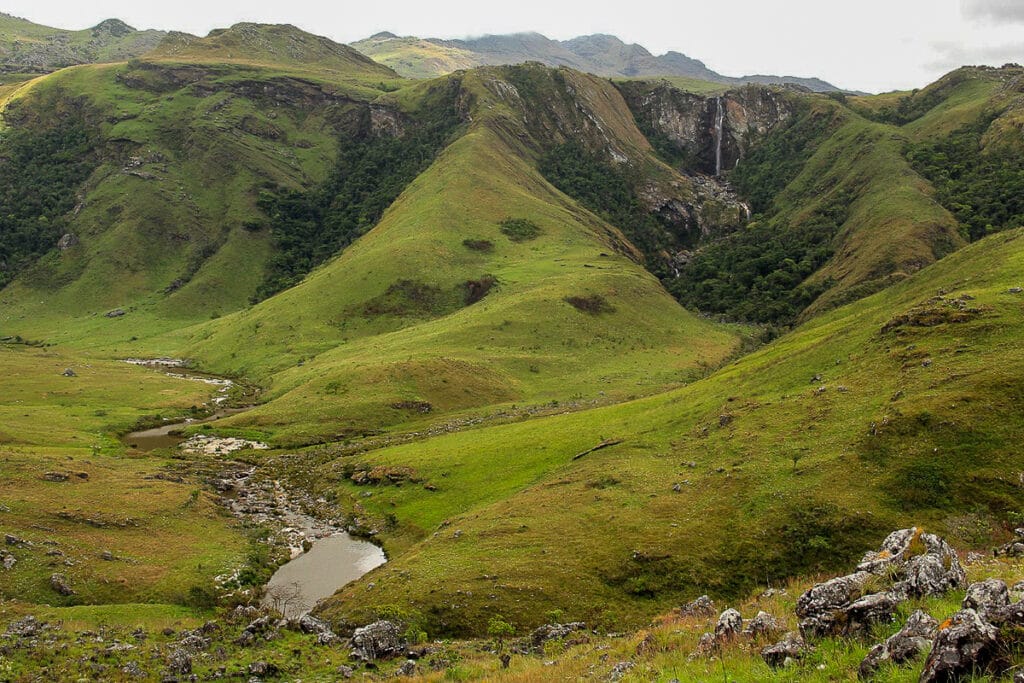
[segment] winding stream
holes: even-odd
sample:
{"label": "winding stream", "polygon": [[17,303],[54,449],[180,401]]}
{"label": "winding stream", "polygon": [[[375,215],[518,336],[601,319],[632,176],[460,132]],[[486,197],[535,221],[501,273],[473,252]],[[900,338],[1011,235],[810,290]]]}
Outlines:
{"label": "winding stream", "polygon": [[[297,618],[311,611],[318,602],[387,561],[384,551],[375,544],[352,537],[338,521],[318,519],[305,513],[277,481],[250,482],[255,469],[229,474],[220,480],[222,492],[231,494],[221,500],[236,516],[277,527],[291,549],[291,559],[277,569],[265,587],[263,604],[278,610],[287,618]],[[123,438],[124,444],[146,453],[159,448],[190,447],[181,431],[187,426],[211,421],[247,410],[247,407],[220,409],[204,419],[189,419],[127,434]],[[161,370],[169,376],[191,381],[199,381],[220,387],[211,403],[221,407],[234,383],[227,379],[184,371],[185,362],[177,359],[128,359],[124,362]]]}

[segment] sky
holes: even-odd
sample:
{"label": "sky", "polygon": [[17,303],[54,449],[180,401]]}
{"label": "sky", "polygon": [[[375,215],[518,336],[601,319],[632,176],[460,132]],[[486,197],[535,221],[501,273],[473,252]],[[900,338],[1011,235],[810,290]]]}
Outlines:
{"label": "sky", "polygon": [[589,0],[519,0],[507,3],[491,3],[478,0],[414,0],[366,1],[250,0],[146,2],[135,0],[4,0],[1,11],[52,26],[71,29],[89,28],[105,18],[117,17],[136,27],[186,31],[197,35],[241,21],[289,23],[340,42],[350,42],[384,30],[401,35],[453,38],[534,30],[557,40],[593,33],[609,33],[640,44],[656,54],[673,50],[701,60],[721,74],[737,76],[755,73],[820,77],[842,88],[875,92],[922,87],[962,64],[1024,63],[1024,0],[859,0],[855,2],[820,0],[634,0],[612,3]]}

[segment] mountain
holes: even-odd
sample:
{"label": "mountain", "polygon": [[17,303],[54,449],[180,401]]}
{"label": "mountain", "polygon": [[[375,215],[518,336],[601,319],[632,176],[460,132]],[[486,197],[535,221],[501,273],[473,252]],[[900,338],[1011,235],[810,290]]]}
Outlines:
{"label": "mountain", "polygon": [[162,31],[150,30],[137,30],[117,19],[108,19],[89,29],[71,31],[44,26],[0,12],[0,73],[5,81],[18,80],[77,64],[120,61],[141,55],[156,46],[166,34]]}
{"label": "mountain", "polygon": [[563,66],[602,76],[624,78],[653,77],[679,77],[728,85],[740,85],[744,83],[789,84],[804,87],[816,92],[832,92],[840,89],[820,79],[788,76],[749,76],[734,78],[718,74],[699,61],[677,52],[656,56],[638,44],[627,44],[613,35],[599,34],[579,37],[564,41],[552,40],[538,33],[491,35],[461,40],[424,39],[413,37],[400,37],[388,32],[383,32],[351,44],[359,51],[393,68],[404,76],[422,78],[446,74],[458,69],[484,65],[504,65],[535,61],[551,66]]}
{"label": "mountain", "polygon": [[[15,678],[391,675],[407,663],[379,661],[369,668],[314,622],[283,627],[243,606],[258,602],[272,572],[317,535],[345,530],[384,546],[388,560],[314,608],[327,627],[341,634],[385,618],[420,658],[412,667],[459,679],[500,676],[510,634],[531,635],[539,625],[585,621],[588,635],[540,646],[516,639],[511,675],[570,678],[632,663],[643,678],[719,675],[758,681],[774,676],[749,644],[725,645],[716,663],[691,657],[707,620],[668,613],[705,592],[721,604],[764,605],[790,626],[798,592],[822,573],[845,571],[894,529],[916,525],[947,535],[975,578],[1024,576],[1021,561],[989,557],[1020,523],[1024,68],[962,67],[921,90],[872,97],[755,84],[694,92],[681,77],[612,79],[535,62],[465,68],[431,79],[410,80],[354,50],[288,26],[241,23],[202,38],[172,33],[148,54],[112,64],[83,64],[0,89],[0,618],[9,643],[0,666]],[[880,624],[869,636],[812,642],[818,648],[780,676],[850,680],[875,638],[898,622]],[[181,431],[202,448],[140,445],[137,430]],[[957,610],[963,592],[907,603],[943,617]],[[560,46],[564,59],[609,54],[608,40]],[[467,54],[465,46],[420,43],[441,62]],[[492,53],[531,50],[539,37],[493,42]],[[643,61],[642,52],[624,47],[618,59]],[[1007,649],[1006,665],[1022,665],[1019,650]],[[145,658],[137,647],[110,647],[147,639]]]}

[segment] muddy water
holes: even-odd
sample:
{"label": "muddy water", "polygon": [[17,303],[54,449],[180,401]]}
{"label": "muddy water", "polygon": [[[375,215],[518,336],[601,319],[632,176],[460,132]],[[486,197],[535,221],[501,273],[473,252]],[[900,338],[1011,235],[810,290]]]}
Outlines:
{"label": "muddy water", "polygon": [[309,551],[299,555],[278,569],[267,584],[263,604],[281,610],[287,617],[295,618],[311,610],[317,602],[330,596],[340,588],[386,562],[383,550],[371,543],[353,538],[349,534],[342,532],[315,541]]}

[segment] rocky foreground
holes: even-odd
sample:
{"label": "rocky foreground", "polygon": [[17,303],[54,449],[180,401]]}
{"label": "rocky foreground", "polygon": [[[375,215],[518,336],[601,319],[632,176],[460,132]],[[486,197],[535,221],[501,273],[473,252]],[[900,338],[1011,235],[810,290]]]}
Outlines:
{"label": "rocky foreground", "polygon": [[[923,683],[986,680],[1022,681],[1024,639],[1024,529],[1017,530],[1018,537],[986,558],[971,553],[966,565],[946,540],[913,527],[892,532],[877,551],[868,552],[851,573],[813,584],[766,590],[751,602],[719,612],[711,598],[703,596],[655,622],[650,629],[632,635],[596,633],[580,622],[544,624],[519,637],[497,617],[488,640],[426,642],[425,634],[396,614],[342,634],[341,627],[308,615],[286,620],[268,608],[244,605],[220,610],[176,627],[101,627],[81,631],[8,604],[0,606],[0,667],[1,680],[65,679],[194,681],[207,680],[340,680],[352,677],[378,679],[399,677],[528,679],[663,680],[668,672],[678,680],[751,680],[918,680]],[[858,661],[834,658],[836,651],[863,652]]]}

